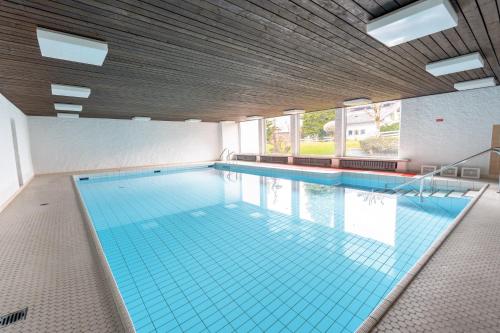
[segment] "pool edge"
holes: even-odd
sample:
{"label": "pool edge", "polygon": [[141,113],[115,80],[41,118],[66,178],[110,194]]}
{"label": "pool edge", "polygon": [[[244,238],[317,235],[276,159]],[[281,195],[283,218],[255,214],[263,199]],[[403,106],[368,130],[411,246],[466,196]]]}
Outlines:
{"label": "pool edge", "polygon": [[360,325],[356,331],[358,333],[364,333],[371,332],[389,310],[403,293],[417,275],[425,266],[435,253],[473,207],[490,185],[486,183],[480,190],[477,196],[472,199],[457,216],[454,220],[442,234],[439,238],[435,240],[429,248],[410,270],[404,276],[391,291]]}
{"label": "pool edge", "polygon": [[107,285],[112,295],[118,316],[122,325],[124,332],[131,333],[136,333],[135,329],[129,313],[126,307],[123,299],[106,258],[99,239],[80,193],[76,184],[76,180],[74,176],[71,176],[74,191],[75,191],[79,206],[89,238],[95,259],[99,262],[101,271],[104,275]]}

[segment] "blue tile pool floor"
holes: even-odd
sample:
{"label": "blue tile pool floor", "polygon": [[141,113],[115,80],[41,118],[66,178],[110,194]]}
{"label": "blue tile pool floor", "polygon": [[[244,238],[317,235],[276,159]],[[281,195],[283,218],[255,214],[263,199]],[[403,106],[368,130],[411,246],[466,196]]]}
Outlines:
{"label": "blue tile pool floor", "polygon": [[417,199],[393,195],[369,196],[366,189],[336,186],[205,168],[181,172],[135,177],[99,178],[76,182],[98,235],[106,257],[137,332],[354,332],[373,310],[449,225],[469,201],[461,198],[426,198],[422,204]]}

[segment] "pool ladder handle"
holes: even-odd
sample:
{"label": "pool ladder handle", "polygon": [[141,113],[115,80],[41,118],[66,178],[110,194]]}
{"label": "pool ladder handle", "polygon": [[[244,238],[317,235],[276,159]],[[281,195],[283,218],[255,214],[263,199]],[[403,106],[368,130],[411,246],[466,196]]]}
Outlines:
{"label": "pool ladder handle", "polygon": [[[223,160],[230,161],[232,156],[233,155],[236,153],[234,151],[230,151],[229,148],[224,148],[220,154],[218,158],[219,161],[225,161]],[[224,160],[223,158],[224,154],[227,150],[226,158]]]}
{"label": "pool ladder handle", "polygon": [[[420,201],[423,201],[423,195],[422,195],[424,191],[425,179],[429,177],[431,178],[431,187],[432,189],[433,180],[435,175],[444,171],[452,167],[459,165],[468,161],[474,158],[482,155],[489,152],[494,152],[500,155],[500,147],[490,147],[490,148],[470,156],[454,163],[449,164],[441,168],[423,175],[415,178],[409,181],[395,187],[391,189],[396,194],[399,190],[408,185],[418,181],[420,182],[418,196],[420,197]],[[499,177],[499,182],[498,187],[499,185],[498,193],[500,193],[500,174]]]}
{"label": "pool ladder handle", "polygon": [[218,158],[219,161],[223,161],[222,156],[223,158],[223,156],[226,151],[230,151],[229,150],[228,148],[224,148],[220,154]]}

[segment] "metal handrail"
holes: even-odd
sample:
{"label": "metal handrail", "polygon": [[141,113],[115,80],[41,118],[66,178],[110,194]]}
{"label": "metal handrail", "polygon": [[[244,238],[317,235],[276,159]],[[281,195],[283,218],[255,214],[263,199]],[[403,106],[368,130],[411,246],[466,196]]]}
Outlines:
{"label": "metal handrail", "polygon": [[225,151],[229,151],[229,149],[228,148],[224,148],[220,154],[218,160],[222,161],[222,157]]}
{"label": "metal handrail", "polygon": [[476,154],[470,156],[454,163],[449,164],[437,170],[428,173],[397,186],[391,189],[394,193],[406,186],[415,182],[420,181],[419,197],[422,197],[423,190],[424,186],[424,182],[427,177],[432,177],[437,174],[448,169],[460,164],[464,163],[474,158],[489,152],[495,152],[500,155],[500,147],[492,147],[487,149]]}

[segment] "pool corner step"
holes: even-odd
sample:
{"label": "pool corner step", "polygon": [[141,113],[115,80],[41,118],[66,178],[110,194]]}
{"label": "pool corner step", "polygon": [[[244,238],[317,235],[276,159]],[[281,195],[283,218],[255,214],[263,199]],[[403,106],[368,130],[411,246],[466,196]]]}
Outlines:
{"label": "pool corner step", "polygon": [[477,197],[480,191],[473,190],[469,190],[463,194],[465,195],[463,196],[470,197]]}
{"label": "pool corner step", "polygon": [[463,197],[465,193],[466,192],[456,191],[451,191],[453,192],[449,193],[448,197],[457,198]]}
{"label": "pool corner step", "polygon": [[436,192],[431,196],[436,197],[446,197],[451,193],[453,192],[451,191],[441,191],[441,190]]}

